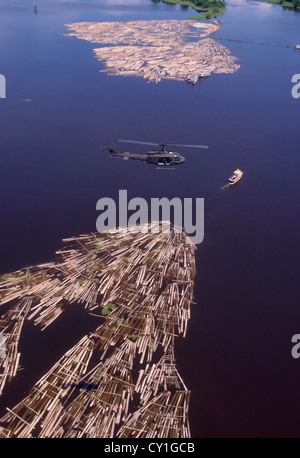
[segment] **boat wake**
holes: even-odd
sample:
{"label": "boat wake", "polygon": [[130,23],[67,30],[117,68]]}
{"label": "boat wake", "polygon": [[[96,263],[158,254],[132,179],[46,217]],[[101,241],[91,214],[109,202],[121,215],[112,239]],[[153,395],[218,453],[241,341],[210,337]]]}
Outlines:
{"label": "boat wake", "polygon": [[227,185],[223,185],[220,189],[220,191],[223,191],[229,188],[230,188],[230,184],[225,184]]}

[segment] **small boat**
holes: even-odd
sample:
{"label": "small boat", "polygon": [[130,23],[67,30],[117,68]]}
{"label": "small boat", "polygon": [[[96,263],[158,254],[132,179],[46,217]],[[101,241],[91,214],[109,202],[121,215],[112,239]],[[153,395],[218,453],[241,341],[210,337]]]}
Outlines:
{"label": "small boat", "polygon": [[236,169],[231,177],[229,177],[228,182],[230,185],[234,185],[235,184],[242,178],[243,174],[243,173],[240,169]]}
{"label": "small boat", "polygon": [[300,50],[300,45],[296,45],[295,48],[296,50]]}
{"label": "small boat", "polygon": [[186,80],[187,82],[192,84],[196,84],[198,80],[198,75],[196,74],[191,74],[193,75],[189,75]]}
{"label": "small boat", "polygon": [[204,72],[206,71],[202,72],[199,74],[200,79],[201,78],[205,78],[210,76],[211,74],[212,73],[208,71]]}

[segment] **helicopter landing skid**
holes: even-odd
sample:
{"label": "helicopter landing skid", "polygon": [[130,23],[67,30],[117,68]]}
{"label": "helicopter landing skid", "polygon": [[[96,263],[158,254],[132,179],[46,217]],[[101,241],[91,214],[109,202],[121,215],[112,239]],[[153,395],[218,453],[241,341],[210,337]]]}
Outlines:
{"label": "helicopter landing skid", "polygon": [[156,170],[175,170],[179,167],[171,166],[167,166],[163,165],[162,166],[158,166],[157,165]]}

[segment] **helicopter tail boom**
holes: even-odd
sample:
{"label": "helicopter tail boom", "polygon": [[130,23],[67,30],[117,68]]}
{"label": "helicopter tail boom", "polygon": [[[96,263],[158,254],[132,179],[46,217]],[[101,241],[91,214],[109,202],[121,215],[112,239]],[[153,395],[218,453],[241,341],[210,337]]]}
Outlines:
{"label": "helicopter tail boom", "polygon": [[110,152],[112,156],[122,157],[123,156],[122,154],[115,151],[112,147],[108,146],[107,148],[109,152]]}
{"label": "helicopter tail boom", "polygon": [[110,152],[112,156],[122,158],[125,160],[129,159],[128,154],[129,153],[119,153],[112,148],[113,147],[108,146],[107,148],[109,152]]}

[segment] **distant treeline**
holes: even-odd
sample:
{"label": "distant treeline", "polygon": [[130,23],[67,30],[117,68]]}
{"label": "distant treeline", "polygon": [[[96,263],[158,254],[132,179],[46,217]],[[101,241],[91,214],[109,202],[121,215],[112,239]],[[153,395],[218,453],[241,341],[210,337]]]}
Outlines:
{"label": "distant treeline", "polygon": [[280,5],[285,8],[291,8],[296,10],[300,10],[300,0],[265,0],[269,3],[276,4]]}
{"label": "distant treeline", "polygon": [[[172,4],[180,4],[184,8],[192,7],[194,9],[198,12],[203,13],[200,17],[193,17],[193,19],[200,19],[205,18],[209,19],[210,18],[215,17],[224,13],[226,9],[225,0],[152,0],[155,4],[161,1],[165,3]],[[296,0],[296,1],[300,1],[300,0]]]}

